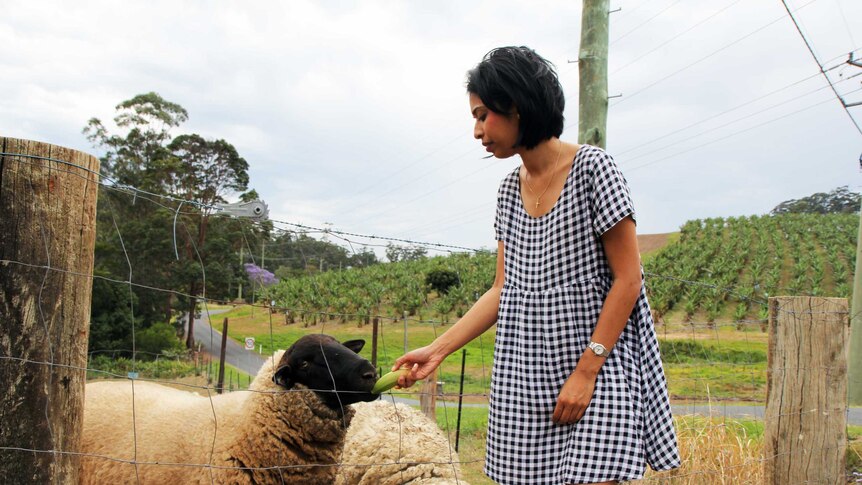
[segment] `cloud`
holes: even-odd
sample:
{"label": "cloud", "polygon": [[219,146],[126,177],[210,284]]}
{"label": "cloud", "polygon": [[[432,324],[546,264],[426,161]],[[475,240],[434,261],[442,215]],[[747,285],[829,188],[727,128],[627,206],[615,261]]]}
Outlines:
{"label": "cloud", "polygon": [[[146,3],[10,1],[0,22],[0,43],[7,47],[0,61],[0,133],[41,140],[94,152],[79,131],[91,116],[110,121],[117,102],[153,90],[190,111],[184,130],[232,142],[250,163],[251,182],[280,219],[318,225],[327,222],[351,232],[417,238],[472,247],[493,246],[493,204],[499,180],[517,165],[518,160],[488,161],[472,135],[464,88],[465,73],[492,47],[514,44],[532,46],[557,65],[568,101],[566,140],[577,137],[578,64],[580,5],[576,2],[396,2],[392,1],[172,2],[160,0]],[[729,0],[720,2],[644,2],[610,15],[609,93],[623,95],[610,101],[608,148],[622,166],[635,194],[641,232],[669,232],[691,218],[762,213],[780,202],[845,185],[858,188],[859,134],[828,88],[781,4]],[[862,40],[862,3],[840,0],[836,2],[791,3],[821,61],[839,64]],[[843,94],[860,87],[859,78],[846,80],[861,69],[847,66],[830,72]]]}

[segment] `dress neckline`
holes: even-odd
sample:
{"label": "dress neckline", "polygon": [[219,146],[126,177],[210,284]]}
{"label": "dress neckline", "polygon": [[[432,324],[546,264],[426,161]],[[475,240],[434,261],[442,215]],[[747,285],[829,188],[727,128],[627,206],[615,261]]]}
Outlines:
{"label": "dress neckline", "polygon": [[571,182],[576,164],[577,164],[583,150],[588,145],[581,144],[573,157],[571,166],[568,172],[563,186],[553,206],[546,212],[538,216],[534,216],[528,212],[524,203],[522,192],[520,173],[521,167],[520,164],[514,172],[517,180],[517,197],[519,201],[519,205],[522,212],[529,218],[533,220],[539,220],[544,218],[555,211],[566,194]]}

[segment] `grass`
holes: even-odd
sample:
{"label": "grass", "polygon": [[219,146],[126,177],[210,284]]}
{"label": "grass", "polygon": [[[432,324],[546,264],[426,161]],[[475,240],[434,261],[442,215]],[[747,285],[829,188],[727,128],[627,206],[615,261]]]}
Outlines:
{"label": "grass", "polygon": [[[766,333],[727,326],[697,331],[677,324],[662,334],[665,328],[659,329],[661,349],[671,397],[676,400],[695,401],[721,400],[762,403],[765,398],[766,370]],[[366,340],[366,345],[361,354],[371,360],[372,326],[330,321],[307,327],[297,323],[286,325],[283,313],[271,315],[265,309],[240,306],[218,316],[229,318],[228,335],[239,341],[252,335],[258,344],[263,344],[264,354],[274,349],[284,349],[301,336],[310,333],[327,333],[341,340],[362,338]],[[494,329],[467,345],[464,392],[466,402],[484,402],[486,398],[493,353]],[[400,321],[385,320],[379,327],[378,367],[387,372],[397,357],[404,353],[404,327]],[[460,384],[461,352],[449,356],[439,369],[438,380],[443,382],[444,393],[451,396],[458,394]],[[409,322],[407,330],[408,348],[412,349],[426,345],[449,327],[445,326]]]}
{"label": "grass", "polygon": [[[285,349],[301,336],[314,333],[326,333],[342,341],[353,339],[363,339],[367,342],[360,354],[371,361],[373,333],[371,325],[359,326],[355,323],[326,322],[306,327],[298,323],[284,325],[284,314],[270,315],[265,309],[240,306],[215,318],[229,318],[228,335],[240,342],[247,337],[254,337],[256,343],[263,346],[263,353],[267,354],[274,350]],[[484,400],[490,377],[494,334],[493,330],[465,346],[466,352],[464,394],[466,402],[478,402]],[[387,320],[379,325],[377,366],[384,372],[389,370],[397,357],[404,353],[404,327],[400,321]],[[444,393],[451,395],[457,394],[460,386],[461,351],[449,356],[438,370],[438,380],[443,382]],[[407,329],[409,350],[429,344],[438,335],[446,330],[448,326],[415,323],[410,322]]]}
{"label": "grass", "polygon": [[[754,325],[739,329],[732,325],[719,325],[714,328],[697,328],[678,322],[656,327],[672,400],[692,402],[738,401],[762,404],[765,398],[767,335]],[[715,419],[692,416],[675,417],[683,463],[679,470],[659,473],[648,471],[643,483],[697,484],[760,483],[764,480],[762,453],[763,421]],[[371,359],[372,326],[330,321],[307,327],[297,323],[286,325],[283,314],[270,315],[265,309],[240,306],[218,316],[229,318],[229,335],[239,341],[251,335],[264,347],[264,352],[286,347],[297,338],[308,333],[327,333],[341,340],[360,338],[367,340],[362,355]],[[464,407],[458,433],[459,456],[464,479],[473,484],[493,484],[483,473],[488,408]],[[465,402],[485,402],[493,350],[493,330],[467,346],[465,385]],[[451,355],[442,366],[438,380],[443,381],[444,393],[451,395],[447,409],[438,409],[437,422],[454,444],[457,424],[457,398],[461,361],[461,352]],[[400,321],[387,320],[380,325],[378,363],[385,371],[404,350],[404,327]],[[427,344],[449,327],[410,322],[407,329],[408,345],[411,349]],[[848,431],[847,472],[862,472],[862,426],[849,426]]]}
{"label": "grass", "polygon": [[[708,418],[693,416],[675,417],[682,466],[677,470],[666,472],[655,472],[648,469],[643,480],[631,482],[637,484],[657,483],[679,485],[701,485],[755,483],[764,483],[764,462],[762,457],[764,424],[757,420],[735,420]],[[459,454],[464,479],[475,485],[494,484],[482,473],[487,421],[487,411],[475,408],[465,408],[462,415]],[[848,426],[847,473],[862,472],[862,426]],[[448,424],[450,441],[454,441],[455,412],[445,418],[438,412],[438,425],[445,431]]]}

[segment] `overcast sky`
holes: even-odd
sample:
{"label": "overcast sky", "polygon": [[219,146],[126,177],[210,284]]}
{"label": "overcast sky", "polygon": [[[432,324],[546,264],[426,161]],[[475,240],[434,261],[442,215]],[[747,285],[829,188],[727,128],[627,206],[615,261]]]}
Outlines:
{"label": "overcast sky", "polygon": [[[556,1],[394,1],[124,2],[0,1],[0,135],[44,141],[101,155],[80,132],[90,117],[111,121],[117,103],[151,90],[189,110],[189,120],[175,134],[192,132],[232,142],[250,165],[251,184],[268,204],[274,220],[353,232],[472,247],[495,247],[492,225],[497,184],[520,160],[490,160],[473,137],[464,76],[491,47],[527,44],[556,64],[567,98],[565,140],[577,139],[578,69],[581,3]],[[689,219],[764,214],[779,203],[845,185],[859,191],[862,137],[834,95],[779,0],[612,0],[610,20],[609,81],[610,102],[607,147],[631,184],[641,234],[673,232]],[[838,90],[848,103],[862,101],[862,68],[843,64],[851,50],[862,59],[862,0],[786,0],[821,62]],[[848,109],[862,126],[862,106]]]}

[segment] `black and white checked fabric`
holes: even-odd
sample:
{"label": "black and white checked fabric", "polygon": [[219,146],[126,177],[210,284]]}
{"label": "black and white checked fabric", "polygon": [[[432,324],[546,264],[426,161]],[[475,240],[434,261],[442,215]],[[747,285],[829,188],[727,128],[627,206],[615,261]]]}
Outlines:
{"label": "black and white checked fabric", "polygon": [[624,331],[598,375],[594,396],[583,418],[575,425],[556,425],[551,420],[558,393],[588,344],[613,279],[599,236],[627,216],[635,217],[627,183],[612,158],[600,148],[584,145],[578,152],[557,204],[546,214],[535,219],[524,210],[517,168],[500,183],[495,229],[498,240],[504,241],[505,281],[499,309],[492,375],[485,473],[500,484],[571,484],[642,478],[647,463],[656,471],[679,467],[678,449],[659,351],[644,287]]}

